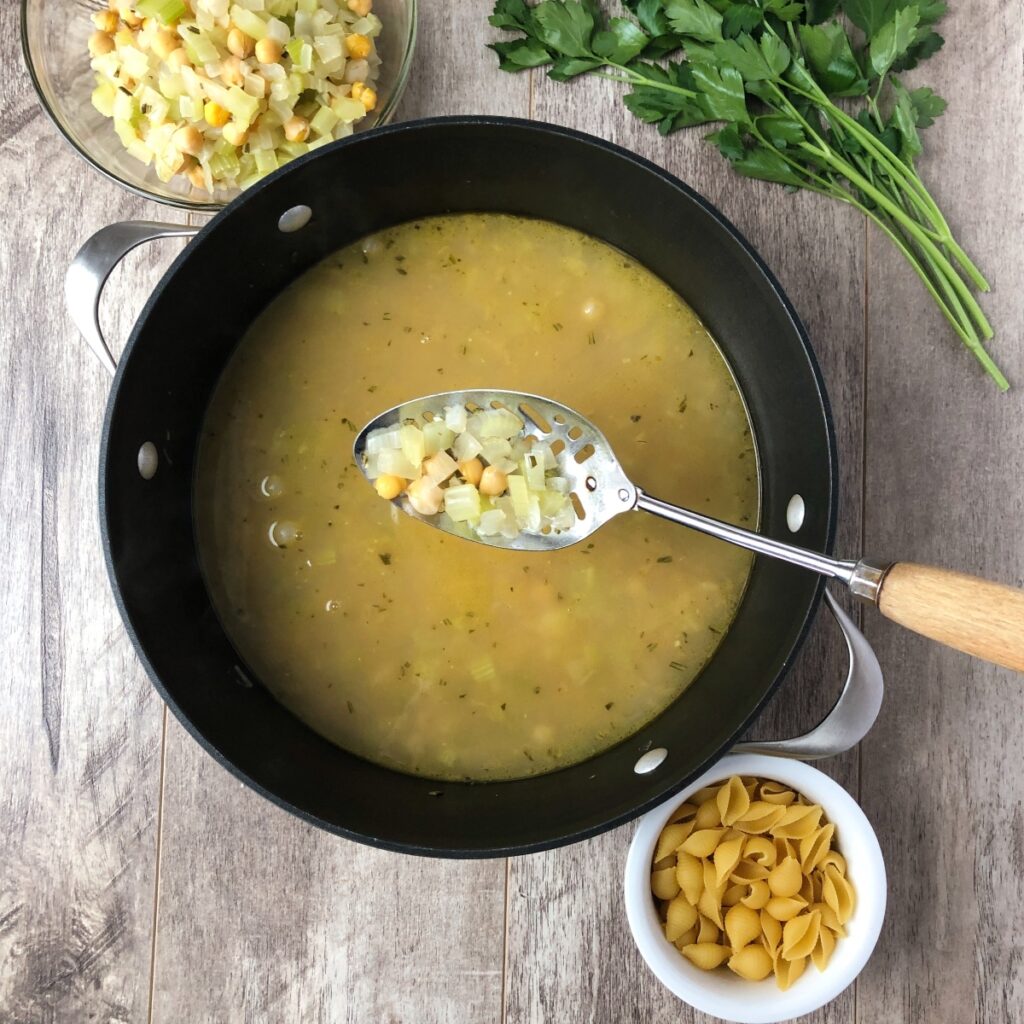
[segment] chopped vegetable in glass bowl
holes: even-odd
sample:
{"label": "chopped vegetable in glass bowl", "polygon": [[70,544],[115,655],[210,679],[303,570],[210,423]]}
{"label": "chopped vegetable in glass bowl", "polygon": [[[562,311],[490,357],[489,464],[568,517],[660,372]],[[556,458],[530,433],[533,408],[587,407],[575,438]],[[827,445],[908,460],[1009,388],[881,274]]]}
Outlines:
{"label": "chopped vegetable in glass bowl", "polygon": [[22,41],[27,63],[43,107],[71,144],[100,171],[142,196],[185,208],[214,211],[231,200],[245,187],[303,153],[390,119],[404,86],[415,38],[416,0],[111,0],[103,6],[68,5],[52,0],[22,0]]}

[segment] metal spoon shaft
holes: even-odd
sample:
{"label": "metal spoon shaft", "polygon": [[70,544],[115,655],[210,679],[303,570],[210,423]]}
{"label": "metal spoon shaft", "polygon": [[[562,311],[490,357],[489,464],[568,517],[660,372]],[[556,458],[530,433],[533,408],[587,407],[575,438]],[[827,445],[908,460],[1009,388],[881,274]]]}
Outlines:
{"label": "metal spoon shaft", "polygon": [[829,577],[836,578],[849,585],[854,579],[857,563],[837,559],[761,535],[690,510],[678,507],[651,496],[638,489],[636,508],[752,551],[785,561]]}

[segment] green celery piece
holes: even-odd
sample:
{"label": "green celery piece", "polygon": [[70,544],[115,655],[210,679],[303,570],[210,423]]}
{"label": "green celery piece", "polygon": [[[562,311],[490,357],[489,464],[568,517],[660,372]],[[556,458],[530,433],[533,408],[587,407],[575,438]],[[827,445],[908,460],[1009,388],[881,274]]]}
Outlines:
{"label": "green celery piece", "polygon": [[150,17],[155,18],[164,24],[172,24],[185,15],[187,8],[183,0],[137,0],[135,7],[137,13],[143,17]]}

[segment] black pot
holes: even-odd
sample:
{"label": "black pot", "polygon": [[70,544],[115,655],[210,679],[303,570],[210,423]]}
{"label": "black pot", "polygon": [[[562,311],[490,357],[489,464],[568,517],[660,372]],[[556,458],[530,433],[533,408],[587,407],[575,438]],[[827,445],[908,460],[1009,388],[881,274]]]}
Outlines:
{"label": "black pot", "polygon": [[[213,756],[257,791],[317,826],[369,844],[412,853],[465,857],[525,853],[576,841],[628,820],[675,792],[730,748],[778,686],[803,639],[821,593],[818,577],[775,561],[758,559],[736,620],[704,672],[665,712],[634,736],[584,763],[533,779],[481,784],[439,783],[385,769],[341,750],[309,729],[260,686],[246,685],[240,657],[221,628],[200,573],[193,530],[192,489],[198,435],[209,398],[237,341],[268,302],[320,258],[368,233],[417,217],[452,211],[496,211],[546,218],[597,236],[632,255],[672,286],[701,315],[730,361],[752,418],[762,474],[762,531],[786,537],[786,508],[792,494],[802,494],[808,511],[800,539],[807,547],[830,551],[836,510],[836,458],[832,422],[822,379],[803,328],[775,278],[737,231],[705,200],[659,168],[604,141],[561,128],[525,121],[486,117],[431,120],[398,125],[334,144],[302,158],[250,189],[211,221],[167,271],[138,320],[115,378],[104,427],[100,487],[103,538],[115,594],[130,635],[158,690],[182,723]],[[281,213],[302,203],[313,210],[309,223],[291,234],[278,229]],[[141,444],[153,441],[162,455],[153,479],[143,479],[137,467]],[[667,747],[669,757],[649,775],[633,771],[639,755],[653,747]],[[211,280],[217,282],[218,302],[199,306]],[[182,331],[181,309],[196,311]]]}

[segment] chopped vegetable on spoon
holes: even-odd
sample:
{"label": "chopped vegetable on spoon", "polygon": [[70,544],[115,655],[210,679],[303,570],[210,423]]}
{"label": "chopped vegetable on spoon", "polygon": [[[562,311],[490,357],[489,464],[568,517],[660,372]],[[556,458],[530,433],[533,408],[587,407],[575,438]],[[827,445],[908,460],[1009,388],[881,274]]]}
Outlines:
{"label": "chopped vegetable on spoon", "polygon": [[405,495],[411,507],[422,516],[446,515],[455,524],[463,524],[481,537],[500,536],[511,540],[521,533],[555,533],[570,528],[576,518],[566,479],[558,475],[555,455],[550,446],[527,434],[524,420],[506,408],[470,410],[461,406],[449,406],[425,421],[409,419],[368,433],[363,465],[378,494],[389,501]]}

